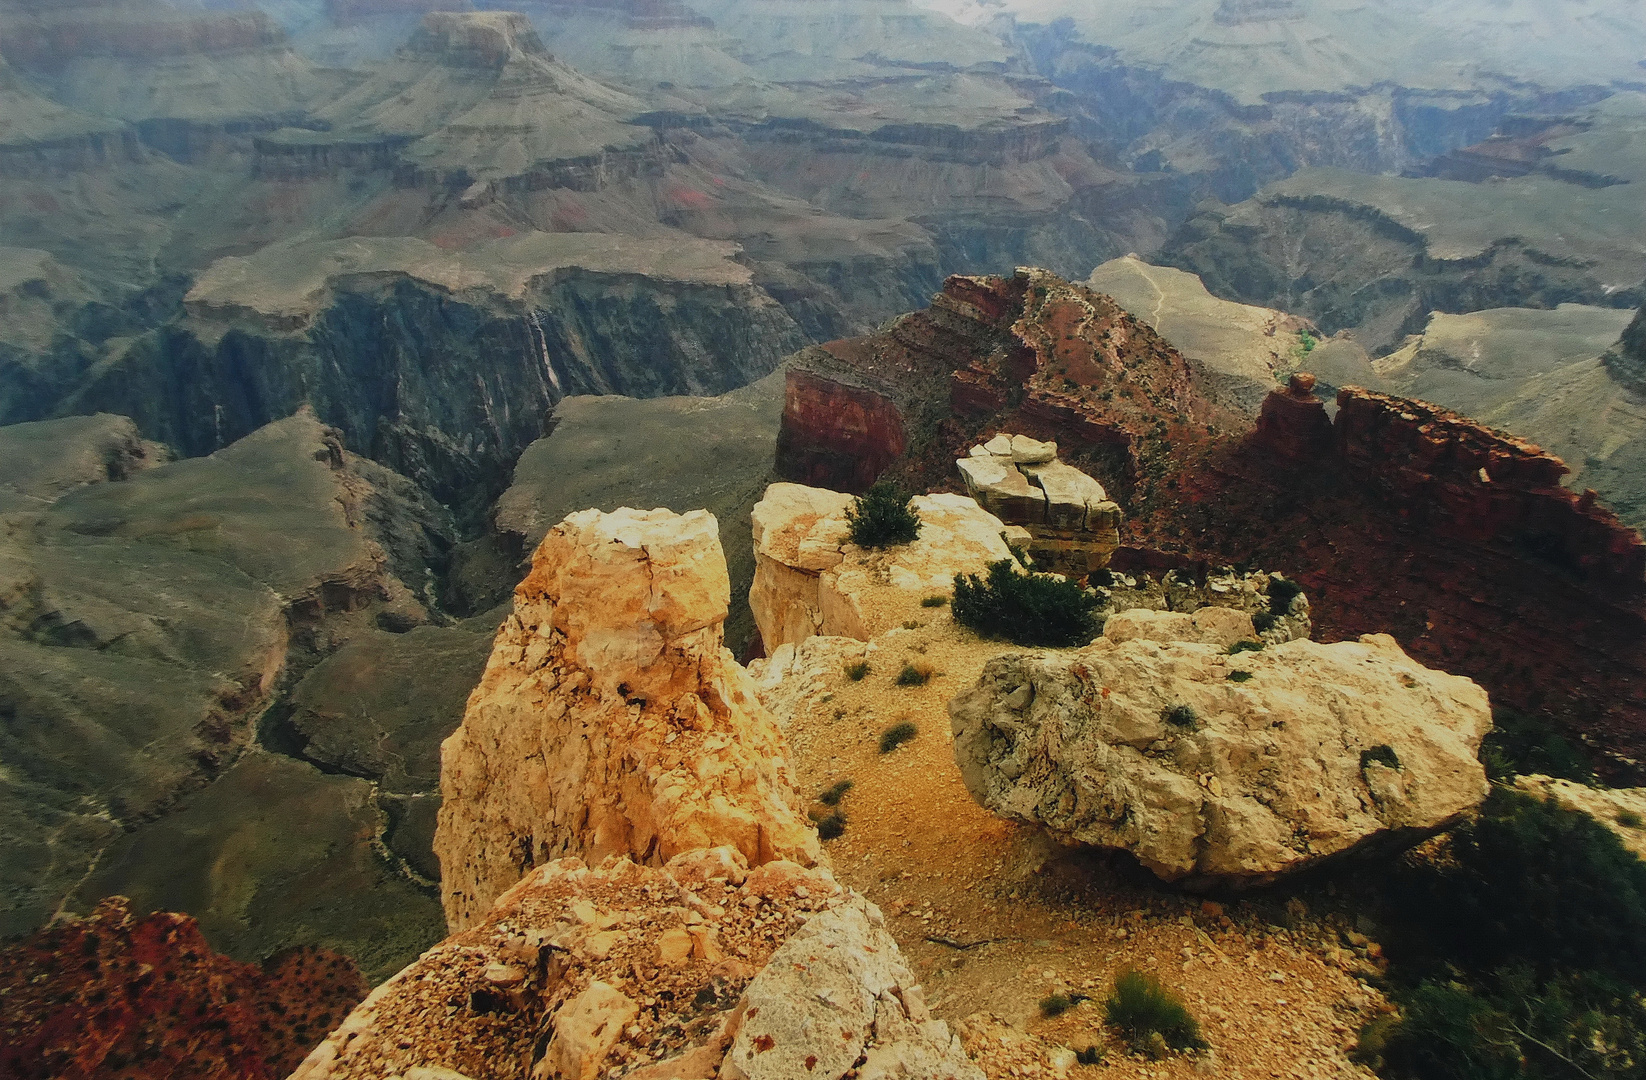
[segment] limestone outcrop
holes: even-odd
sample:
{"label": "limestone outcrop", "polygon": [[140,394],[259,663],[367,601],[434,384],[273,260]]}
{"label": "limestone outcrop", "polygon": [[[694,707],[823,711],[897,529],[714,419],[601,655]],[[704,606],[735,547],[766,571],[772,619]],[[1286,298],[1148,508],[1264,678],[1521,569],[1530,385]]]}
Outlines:
{"label": "limestone outcrop", "polygon": [[1327,645],[1298,640],[1236,655],[1200,641],[1153,640],[1105,638],[1078,652],[1009,654],[989,662],[977,683],[950,702],[956,761],[975,800],[1006,818],[1039,824],[1066,842],[1128,851],[1160,877],[1193,885],[1243,886],[1266,883],[1364,845],[1408,843],[1443,828],[1480,802],[1488,790],[1477,749],[1492,723],[1486,694],[1474,682],[1416,664],[1385,634]]}
{"label": "limestone outcrop", "polygon": [[456,930],[471,926],[530,868],[570,855],[594,861],[617,855],[660,864],[684,851],[731,844],[754,866],[784,857],[809,864],[819,857],[816,836],[797,810],[778,726],[756,697],[752,683],[721,643],[728,606],[727,572],[713,515],[624,509],[607,514],[591,510],[572,514],[540,544],[459,728],[442,746],[442,806],[435,840],[448,923]]}
{"label": "limestone outcrop", "polygon": [[1040,441],[1021,435],[1000,434],[970,449],[967,456],[956,462],[970,495],[1004,522],[1026,528],[1031,538],[1028,548],[1037,568],[1082,577],[1107,565],[1120,543],[1121,510],[1097,480],[1057,459],[1057,443]]}
{"label": "limestone outcrop", "polygon": [[724,847],[681,854],[659,869],[616,856],[593,869],[572,857],[541,865],[505,893],[484,920],[452,936],[377,989],[296,1071],[294,1080],[462,1075],[473,1080],[594,1080],[616,1069],[638,1080],[799,1080],[840,1080],[859,1060],[858,1077],[926,1076],[981,1080],[945,1024],[929,1017],[920,989],[873,904],[839,885],[828,870],[779,861],[751,870],[738,850]]}
{"label": "limestone outcrop", "polygon": [[753,512],[756,570],[749,600],[768,656],[816,634],[868,640],[916,614],[922,597],[949,594],[957,573],[982,573],[994,561],[1014,558],[1007,542],[1007,526],[968,497],[949,494],[915,496],[910,503],[923,524],[916,541],[884,550],[863,550],[849,542],[847,513],[852,496],[796,484],[772,484]]}

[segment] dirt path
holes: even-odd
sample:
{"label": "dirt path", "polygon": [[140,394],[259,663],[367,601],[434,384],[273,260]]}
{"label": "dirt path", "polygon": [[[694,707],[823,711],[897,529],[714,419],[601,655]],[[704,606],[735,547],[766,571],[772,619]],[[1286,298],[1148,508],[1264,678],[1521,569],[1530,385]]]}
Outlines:
{"label": "dirt path", "polygon": [[[924,981],[934,1012],[960,1027],[968,1049],[992,1078],[1058,1076],[1056,1048],[1108,1047],[1103,1064],[1069,1068],[1069,1077],[1186,1078],[1198,1072],[1243,1080],[1273,1077],[1371,1076],[1344,1054],[1383,998],[1346,969],[1366,962],[1349,949],[1341,920],[1320,920],[1283,897],[1221,905],[1176,891],[1121,860],[1063,850],[1034,829],[1000,820],[973,803],[953,762],[946,702],[1006,647],[980,641],[954,624],[946,609],[925,609],[920,629],[892,631],[875,641],[868,675],[856,683],[842,672],[793,719],[788,731],[803,789],[814,794],[845,778],[854,783],[840,804],[848,822],[844,835],[826,845],[840,877],[882,906],[891,929]],[[1146,1061],[1104,1030],[1102,1002],[1116,973],[1129,966],[1152,973],[1183,996],[1213,1047],[1209,1055]],[[886,755],[878,750],[882,731],[905,719],[919,728],[915,739]],[[1040,1001],[1054,994],[1090,997],[1055,1019],[1041,1016]],[[934,674],[924,686],[897,686],[894,681],[905,664],[929,665]]]}

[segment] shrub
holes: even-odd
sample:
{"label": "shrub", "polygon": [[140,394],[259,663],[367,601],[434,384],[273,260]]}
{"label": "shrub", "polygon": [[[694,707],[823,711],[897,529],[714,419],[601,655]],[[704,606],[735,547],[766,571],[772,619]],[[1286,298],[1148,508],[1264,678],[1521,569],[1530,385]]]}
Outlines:
{"label": "shrub", "polygon": [[1302,586],[1295,582],[1285,578],[1271,579],[1267,591],[1270,612],[1277,618],[1288,614],[1295,598],[1303,592]]}
{"label": "shrub", "polygon": [[926,684],[932,677],[933,671],[928,665],[920,664],[906,663],[897,676],[894,683],[899,686],[918,686]]}
{"label": "shrub", "polygon": [[885,548],[913,542],[918,536],[921,525],[918,514],[909,506],[909,497],[895,486],[885,482],[876,482],[846,510],[851,542],[863,548]]}
{"label": "shrub", "polygon": [[846,663],[844,667],[845,674],[852,682],[860,681],[870,673],[871,667],[867,660],[854,660]]}
{"label": "shrub", "polygon": [[1595,783],[1593,771],[1583,753],[1544,720],[1506,709],[1499,709],[1494,712],[1494,727],[1483,740],[1480,755],[1490,777],[1495,780],[1508,780],[1521,773],[1537,773],[1587,784]]}
{"label": "shrub", "polygon": [[1279,623],[1279,619],[1272,611],[1262,610],[1252,614],[1252,620],[1254,628],[1259,634],[1266,633],[1273,629]]}
{"label": "shrub", "polygon": [[1615,819],[1618,824],[1628,829],[1639,830],[1646,826],[1646,819],[1636,812],[1627,810],[1617,812]]}
{"label": "shrub", "polygon": [[1448,946],[1449,959],[1469,970],[1488,971],[1510,962],[1527,961],[1545,972],[1554,969],[1602,971],[1646,983],[1646,864],[1629,851],[1611,830],[1583,814],[1499,787],[1487,799],[1477,820],[1457,828],[1439,865],[1418,867],[1409,877],[1397,901],[1416,928]]}
{"label": "shrub", "polygon": [[817,800],[827,806],[838,806],[844,796],[855,785],[851,779],[842,779],[825,789],[817,796]]}
{"label": "shrub", "polygon": [[924,624],[916,619],[910,619],[902,622],[901,627],[906,630],[913,630],[920,629]]}
{"label": "shrub", "polygon": [[949,597],[938,595],[924,597],[921,602],[921,606],[927,608],[937,608],[945,606],[949,603]]}
{"label": "shrub", "polygon": [[1246,682],[1253,678],[1253,673],[1248,671],[1238,670],[1233,670],[1227,673],[1226,680],[1241,683]]}
{"label": "shrub", "polygon": [[1362,751],[1359,758],[1361,770],[1364,770],[1369,763],[1376,762],[1392,769],[1401,769],[1401,763],[1394,749],[1386,744],[1381,744]]}
{"label": "shrub", "polygon": [[1245,640],[1234,643],[1228,650],[1228,655],[1238,655],[1242,653],[1260,651],[1266,646],[1262,641]]}
{"label": "shrub", "polygon": [[1075,1006],[1076,1001],[1069,996],[1061,993],[1055,993],[1039,1001],[1039,1011],[1043,1017],[1052,1018],[1059,1016],[1068,1011]]}
{"label": "shrub", "polygon": [[817,825],[818,836],[822,840],[831,840],[840,837],[845,831],[847,820],[843,813],[837,810],[818,820]]}
{"label": "shrub", "polygon": [[1101,1064],[1105,1056],[1104,1049],[1094,1044],[1082,1050],[1075,1051],[1077,1062],[1082,1065],[1093,1066]]}
{"label": "shrub", "polygon": [[1177,703],[1166,707],[1161,711],[1161,719],[1170,726],[1189,729],[1197,728],[1199,717],[1195,710],[1186,704]]}
{"label": "shrub", "polygon": [[1112,993],[1105,1002],[1107,1021],[1124,1034],[1135,1049],[1147,1048],[1152,1036],[1158,1036],[1167,1046],[1177,1049],[1198,1049],[1206,1046],[1197,1022],[1177,996],[1165,988],[1156,978],[1129,968],[1117,976]]}
{"label": "shrub", "polygon": [[879,744],[881,754],[888,753],[914,738],[918,732],[916,725],[908,721],[899,721],[886,729],[882,734]]}
{"label": "shrub", "polygon": [[1002,638],[1020,646],[1058,647],[1086,644],[1101,630],[1095,615],[1100,600],[1074,582],[1050,575],[1019,573],[1010,560],[1000,560],[989,567],[986,580],[974,575],[956,575],[953,603],[954,619],[985,638]]}

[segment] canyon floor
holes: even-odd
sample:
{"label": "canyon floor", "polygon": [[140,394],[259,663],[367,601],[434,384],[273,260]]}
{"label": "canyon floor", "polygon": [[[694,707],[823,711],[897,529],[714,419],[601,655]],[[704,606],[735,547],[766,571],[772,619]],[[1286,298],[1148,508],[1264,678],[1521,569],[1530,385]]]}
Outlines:
{"label": "canyon floor", "polygon": [[[1384,1005],[1380,993],[1350,971],[1359,960],[1343,948],[1348,916],[1310,913],[1335,907],[1329,894],[1304,898],[1271,892],[1251,899],[1219,902],[1177,890],[1137,867],[1062,849],[1037,830],[1003,821],[973,802],[954,762],[946,702],[1010,645],[983,640],[957,625],[945,608],[916,609],[918,628],[890,630],[871,645],[868,675],[854,682],[843,669],[817,684],[786,730],[802,792],[818,793],[847,778],[853,785],[839,804],[848,821],[844,834],[825,845],[840,879],[880,904],[904,953],[924,980],[933,1013],[957,1026],[971,1054],[990,1078],[1058,1075],[1050,1053],[1058,1047],[1107,1049],[1100,1066],[1074,1065],[1069,1076],[1180,1077],[1209,1073],[1235,1079],[1371,1075],[1346,1056],[1361,1026]],[[1103,1003],[1116,974],[1128,967],[1155,975],[1181,995],[1202,1025],[1211,1053],[1154,1061],[1133,1053],[1105,1029]],[[901,720],[916,724],[918,736],[888,754],[879,752],[881,732]],[[922,686],[899,686],[896,681],[905,664],[931,667],[931,678]],[[1040,1002],[1056,993],[1078,1001],[1056,1018],[1042,1015]]]}

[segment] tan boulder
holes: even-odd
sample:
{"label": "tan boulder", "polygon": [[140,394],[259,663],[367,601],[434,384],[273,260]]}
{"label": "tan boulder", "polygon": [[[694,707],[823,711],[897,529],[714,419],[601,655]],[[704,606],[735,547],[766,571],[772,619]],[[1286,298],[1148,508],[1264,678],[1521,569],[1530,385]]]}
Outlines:
{"label": "tan boulder", "polygon": [[797,645],[814,635],[868,640],[920,613],[920,600],[931,595],[949,595],[956,573],[983,573],[991,562],[1014,557],[1002,535],[1006,526],[968,497],[950,494],[914,496],[910,504],[923,523],[916,541],[881,550],[862,550],[849,542],[846,512],[852,497],[792,484],[773,484],[754,511],[756,570],[750,601],[768,656],[775,656],[783,645]]}
{"label": "tan boulder", "polygon": [[[989,662],[977,684],[950,701],[956,760],[974,799],[1002,817],[1040,824],[1066,842],[1127,850],[1162,878],[1203,884],[1258,885],[1369,843],[1409,843],[1447,826],[1484,799],[1488,786],[1476,752],[1492,721],[1485,691],[1468,679],[1428,669],[1407,657],[1391,637],[1372,635],[1326,646],[1302,639],[1231,657],[1222,647],[1195,642],[1105,638],[1078,652],[1009,654]],[[1155,616],[1175,626],[1187,616]]]}
{"label": "tan boulder", "polygon": [[498,896],[533,866],[569,855],[595,860],[618,854],[661,865],[681,852],[729,844],[754,866],[777,858],[816,861],[816,834],[798,812],[780,732],[746,674],[721,644],[729,597],[726,570],[712,514],[624,510],[575,513],[549,532],[535,553],[531,571],[516,590],[514,611],[498,633],[486,670],[469,700],[462,726],[442,745],[442,803],[434,846],[442,865],[442,894],[449,925],[458,929],[485,915]]}
{"label": "tan boulder", "polygon": [[1120,510],[1096,479],[1057,459],[1057,444],[1034,440],[1021,435],[1001,435],[973,448],[956,463],[970,495],[1004,522],[1027,529],[1031,539],[1028,548],[1038,567],[1079,577],[1106,566],[1119,544]]}
{"label": "tan boulder", "polygon": [[607,1059],[623,1035],[623,1029],[639,1015],[639,1006],[621,991],[607,983],[595,979],[582,991],[567,1001],[555,1015],[553,1036],[548,1045],[544,1056],[534,1067],[531,1074],[533,1080],[593,1080],[600,1075]]}

